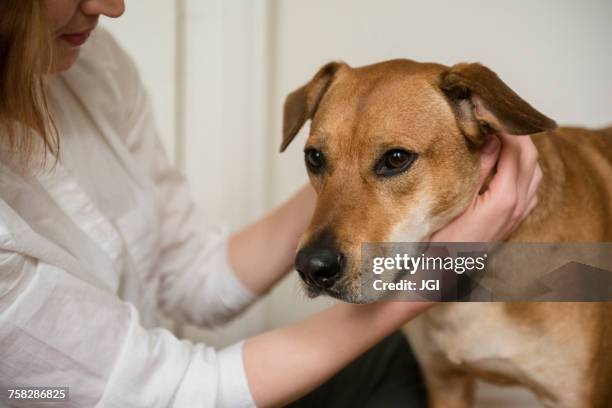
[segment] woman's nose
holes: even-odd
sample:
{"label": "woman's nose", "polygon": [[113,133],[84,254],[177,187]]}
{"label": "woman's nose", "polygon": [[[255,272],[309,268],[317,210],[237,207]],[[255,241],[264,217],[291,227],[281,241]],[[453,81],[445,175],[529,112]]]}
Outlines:
{"label": "woman's nose", "polygon": [[84,14],[89,15],[103,15],[108,17],[115,18],[120,17],[124,13],[125,9],[125,4],[124,0],[83,0],[81,4],[81,9]]}

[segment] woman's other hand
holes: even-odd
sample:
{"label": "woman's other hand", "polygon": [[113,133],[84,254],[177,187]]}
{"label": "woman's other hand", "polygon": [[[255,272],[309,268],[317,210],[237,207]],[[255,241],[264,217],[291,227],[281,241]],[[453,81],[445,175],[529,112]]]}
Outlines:
{"label": "woman's other hand", "polygon": [[[430,241],[439,242],[494,242],[504,240],[522,221],[533,209],[537,203],[537,189],[542,178],[542,172],[538,162],[538,152],[529,136],[500,135],[492,137],[483,148],[481,159],[481,169],[478,189],[471,203],[463,213],[431,236]],[[497,162],[497,171],[484,192],[479,193],[493,168]]]}

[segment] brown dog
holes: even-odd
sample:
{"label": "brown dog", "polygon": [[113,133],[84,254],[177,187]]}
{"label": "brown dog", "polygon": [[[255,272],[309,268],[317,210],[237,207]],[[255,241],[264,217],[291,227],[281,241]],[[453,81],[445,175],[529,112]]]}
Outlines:
{"label": "brown dog", "polygon": [[[395,60],[354,69],[340,62],[324,65],[311,81],[286,97],[282,152],[309,118],[313,121],[306,145],[305,158],[311,181],[319,196],[311,225],[302,240],[295,264],[311,297],[324,293],[349,302],[362,302],[359,287],[361,242],[421,241],[463,212],[476,191],[479,172],[479,152],[486,139],[497,132],[533,137],[544,177],[538,191],[538,205],[509,239],[522,242],[612,241],[612,128],[597,131],[573,128],[556,128],[555,122],[535,110],[502,82],[494,72],[479,64],[459,64],[452,67],[406,60]],[[505,384],[521,384],[533,391],[546,406],[571,407],[612,407],[612,309],[608,303],[522,303],[447,303],[434,308],[410,325],[410,336],[422,364],[434,407],[462,407],[471,405],[475,378]]]}

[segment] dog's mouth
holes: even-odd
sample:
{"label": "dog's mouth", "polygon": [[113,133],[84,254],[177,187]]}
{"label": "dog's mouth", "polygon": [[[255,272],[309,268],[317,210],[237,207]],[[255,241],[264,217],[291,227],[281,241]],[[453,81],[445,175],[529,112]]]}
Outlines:
{"label": "dog's mouth", "polygon": [[344,300],[345,295],[340,291],[333,288],[322,288],[318,287],[304,281],[304,289],[306,293],[309,298],[315,298],[322,295],[329,296],[340,300]]}
{"label": "dog's mouth", "polygon": [[327,288],[323,288],[311,282],[300,273],[298,272],[302,281],[303,288],[308,298],[315,298],[319,296],[328,296],[341,301],[349,303],[358,304],[370,303],[370,301],[364,298],[358,288],[351,289],[354,285],[344,280],[336,282],[333,286]]}
{"label": "dog's mouth", "polygon": [[322,295],[325,295],[340,299],[342,298],[342,293],[338,290],[333,287],[327,288],[323,288],[310,281],[302,272],[298,270],[298,273],[302,282],[304,290],[309,298],[315,298]]}

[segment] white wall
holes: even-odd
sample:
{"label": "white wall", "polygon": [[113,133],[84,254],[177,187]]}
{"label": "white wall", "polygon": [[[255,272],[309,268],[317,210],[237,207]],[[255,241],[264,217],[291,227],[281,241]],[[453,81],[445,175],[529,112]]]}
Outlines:
{"label": "white wall", "polygon": [[222,220],[234,227],[242,226],[263,212],[264,192],[263,168],[261,161],[265,148],[265,136],[262,123],[264,119],[263,103],[266,97],[261,86],[265,82],[266,52],[261,32],[265,16],[265,2],[248,0],[185,0],[181,21],[182,38],[184,38],[181,75],[184,87],[178,120],[182,122],[181,144],[178,148],[181,166],[192,179],[193,194],[201,200],[208,220]]}
{"label": "white wall", "polygon": [[[176,147],[177,164],[185,170],[192,184],[194,196],[210,222],[226,221],[233,227],[238,227],[255,218],[273,205],[281,202],[306,181],[301,152],[306,128],[285,154],[279,155],[282,104],[287,93],[305,82],[327,61],[341,59],[354,66],[400,57],[451,64],[462,61],[479,61],[494,69],[508,84],[536,107],[562,124],[604,125],[612,122],[612,55],[608,49],[612,34],[612,2],[605,0],[588,1],[556,0],[497,2],[484,0],[411,2],[403,0],[311,0],[307,1],[273,0],[149,0],[145,2],[128,1],[127,16],[107,24],[135,58],[152,93],[159,124],[169,149]],[[294,276],[281,285],[245,319],[212,340],[220,344],[261,329],[291,322],[327,305],[327,300],[306,301]],[[203,333],[186,331],[200,339]]]}
{"label": "white wall", "polygon": [[[193,194],[203,211],[207,224],[224,224],[235,229],[254,220],[263,213],[267,192],[264,180],[266,137],[264,130],[265,111],[264,107],[267,60],[267,45],[265,36],[266,2],[257,0],[184,0],[181,12],[179,37],[183,39],[179,80],[183,86],[179,101],[178,121],[181,132],[177,149],[178,164],[190,178]],[[190,327],[184,328],[180,334],[216,345],[226,344],[256,333],[263,327],[263,307],[260,302],[245,315],[222,330],[207,332]]]}

